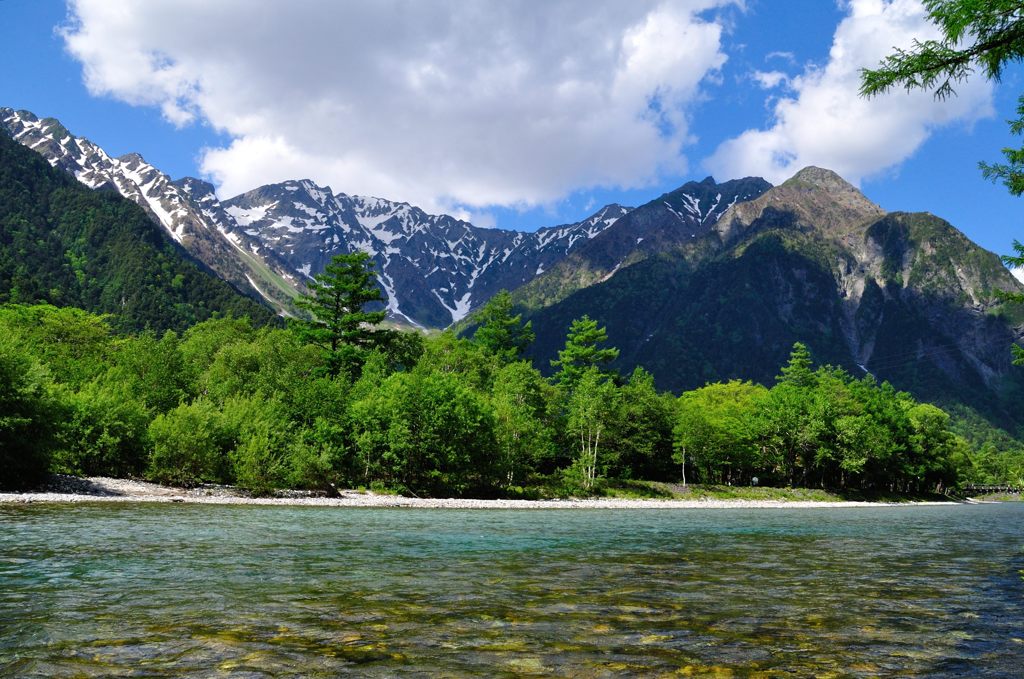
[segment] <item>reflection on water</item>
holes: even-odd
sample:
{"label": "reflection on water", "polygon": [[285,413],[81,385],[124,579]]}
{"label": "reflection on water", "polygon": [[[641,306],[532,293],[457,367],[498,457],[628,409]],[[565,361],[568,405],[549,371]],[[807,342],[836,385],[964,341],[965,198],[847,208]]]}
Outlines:
{"label": "reflection on water", "polygon": [[589,677],[641,675],[746,676],[1015,676],[1024,664],[1023,505],[793,510],[619,510],[485,511],[126,505],[0,507],[0,676],[286,676],[553,675]]}

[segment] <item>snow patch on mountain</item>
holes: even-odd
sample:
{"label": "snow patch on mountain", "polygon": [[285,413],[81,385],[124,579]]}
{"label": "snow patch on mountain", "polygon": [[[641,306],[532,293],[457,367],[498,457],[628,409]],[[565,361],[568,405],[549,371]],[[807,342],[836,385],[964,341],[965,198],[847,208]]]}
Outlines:
{"label": "snow patch on mountain", "polygon": [[254,222],[259,221],[265,218],[267,211],[274,205],[262,205],[245,209],[234,206],[226,208],[226,212],[231,215],[239,226],[248,226]]}
{"label": "snow patch on mountain", "polygon": [[[337,253],[364,252],[371,256],[389,317],[426,328],[444,327],[459,321],[502,289],[515,289],[546,273],[577,249],[585,247],[630,214],[631,208],[610,204],[582,221],[541,229],[533,233],[481,228],[449,215],[433,215],[407,203],[376,197],[341,194],[306,178],[264,186],[226,200],[219,200],[211,184],[190,177],[173,181],[135,153],[113,159],[90,141],[75,137],[53,119],[39,119],[29,113],[0,108],[0,122],[11,135],[92,188],[110,187],[143,207],[174,240],[229,281],[271,300],[268,293],[281,287],[280,281],[267,282],[263,264],[301,293],[302,282],[319,274]],[[703,220],[719,219],[723,194],[707,194],[715,185],[709,177],[704,193],[674,192],[663,197],[665,211],[684,225],[699,226]],[[641,244],[647,232],[641,229],[626,237],[626,242]],[[627,233],[636,227],[626,221]]]}
{"label": "snow patch on mountain", "polygon": [[[240,289],[255,292],[283,312],[288,295],[267,295],[267,285],[254,284],[271,270],[286,284],[294,278],[294,272],[284,269],[274,255],[263,250],[263,245],[244,232],[233,218],[223,210],[210,184],[194,178],[173,181],[134,152],[115,159],[87,139],[73,136],[58,120],[48,118],[40,119],[30,112],[0,107],[0,127],[22,144],[35,150],[53,166],[69,172],[80,182],[93,189],[108,187],[142,207],[167,234],[193,256]],[[252,263],[261,261],[263,266]]]}

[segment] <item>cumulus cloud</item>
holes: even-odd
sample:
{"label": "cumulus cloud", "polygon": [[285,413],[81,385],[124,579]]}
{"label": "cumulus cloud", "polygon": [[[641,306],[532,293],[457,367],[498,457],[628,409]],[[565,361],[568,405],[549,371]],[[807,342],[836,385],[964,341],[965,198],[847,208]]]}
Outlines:
{"label": "cumulus cloud", "polygon": [[768,129],[750,129],[721,144],[705,164],[715,175],[733,177],[756,174],[776,183],[784,180],[806,165],[816,165],[830,168],[853,182],[893,167],[911,156],[936,128],[956,122],[967,124],[992,114],[992,85],[980,77],[958,88],[958,97],[937,102],[930,92],[898,90],[872,99],[859,98],[860,68],[876,66],[895,46],[909,48],[914,38],[921,40],[938,37],[937,31],[927,20],[919,0],[852,0],[847,6],[848,14],[835,31],[827,65],[809,68],[788,82],[792,94],[773,103],[773,119]]}
{"label": "cumulus cloud", "polygon": [[690,138],[686,109],[698,98],[701,83],[727,60],[720,44],[723,28],[709,11],[740,0],[631,0],[465,2],[461,0],[271,1],[267,0],[69,0],[69,22],[63,32],[68,51],[83,64],[85,82],[92,93],[159,108],[177,126],[202,121],[231,136],[229,145],[205,150],[200,164],[227,196],[266,183],[307,176],[336,190],[409,200],[429,208],[537,205],[552,202],[582,187],[637,187],[653,181],[662,173],[686,171],[682,148]]}
{"label": "cumulus cloud", "polygon": [[780,71],[755,71],[751,74],[751,78],[763,89],[773,89],[783,84],[788,80],[788,76],[784,73]]}

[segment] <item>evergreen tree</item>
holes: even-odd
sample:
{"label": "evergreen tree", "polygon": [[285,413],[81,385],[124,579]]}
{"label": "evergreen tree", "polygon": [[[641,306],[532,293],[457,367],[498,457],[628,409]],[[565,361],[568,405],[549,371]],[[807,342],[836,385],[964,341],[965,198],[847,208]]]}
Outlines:
{"label": "evergreen tree", "polygon": [[811,354],[804,343],[796,342],[793,347],[788,363],[781,369],[781,373],[777,378],[777,383],[786,384],[802,388],[808,388],[814,385],[815,377],[812,368]]}
{"label": "evergreen tree", "polygon": [[505,362],[510,362],[518,359],[535,338],[531,322],[523,324],[521,314],[512,314],[512,296],[507,290],[501,290],[487,302],[479,314],[480,324],[473,337],[475,342],[481,345],[486,351],[499,357]]}
{"label": "evergreen tree", "polygon": [[387,315],[385,311],[365,311],[364,307],[370,303],[384,301],[381,292],[374,282],[373,263],[365,252],[335,255],[322,273],[316,275],[313,282],[307,285],[310,293],[297,300],[296,305],[312,313],[313,319],[294,322],[305,341],[321,347],[324,351],[330,374],[336,377],[342,370],[357,371],[365,358],[366,352],[374,347],[381,339],[372,327],[381,323]]}
{"label": "evergreen tree", "polygon": [[605,376],[609,374],[606,366],[618,357],[619,349],[612,347],[599,348],[599,345],[607,341],[607,329],[598,326],[596,321],[585,315],[571,323],[564,348],[558,352],[558,358],[551,361],[551,366],[559,369],[554,378],[557,383],[569,389],[573,388],[587,370],[594,369]]}

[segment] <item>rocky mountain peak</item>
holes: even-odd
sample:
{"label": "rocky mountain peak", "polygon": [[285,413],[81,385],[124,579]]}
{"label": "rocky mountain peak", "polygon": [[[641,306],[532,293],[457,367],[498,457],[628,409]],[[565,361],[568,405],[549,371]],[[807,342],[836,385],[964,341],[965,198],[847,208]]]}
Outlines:
{"label": "rocky mountain peak", "polygon": [[837,192],[858,191],[855,187],[835,172],[829,169],[815,166],[807,166],[799,171],[783,184],[806,185]]}
{"label": "rocky mountain peak", "polygon": [[216,191],[214,185],[204,180],[193,177],[184,177],[173,182],[179,188],[195,198],[204,198],[208,196],[215,197]]}
{"label": "rocky mountain peak", "polygon": [[833,201],[839,207],[848,212],[850,216],[862,215],[861,219],[878,218],[886,214],[882,208],[865,197],[861,191],[832,170],[811,166],[802,169],[778,188],[795,199],[797,192],[824,192],[826,200]]}
{"label": "rocky mountain peak", "polygon": [[862,236],[866,225],[886,215],[885,210],[865,197],[857,188],[833,171],[813,166],[803,169],[787,181],[767,191],[755,200],[739,204],[720,220],[716,228],[722,241],[729,242],[745,232],[755,223],[819,230],[843,238]]}

